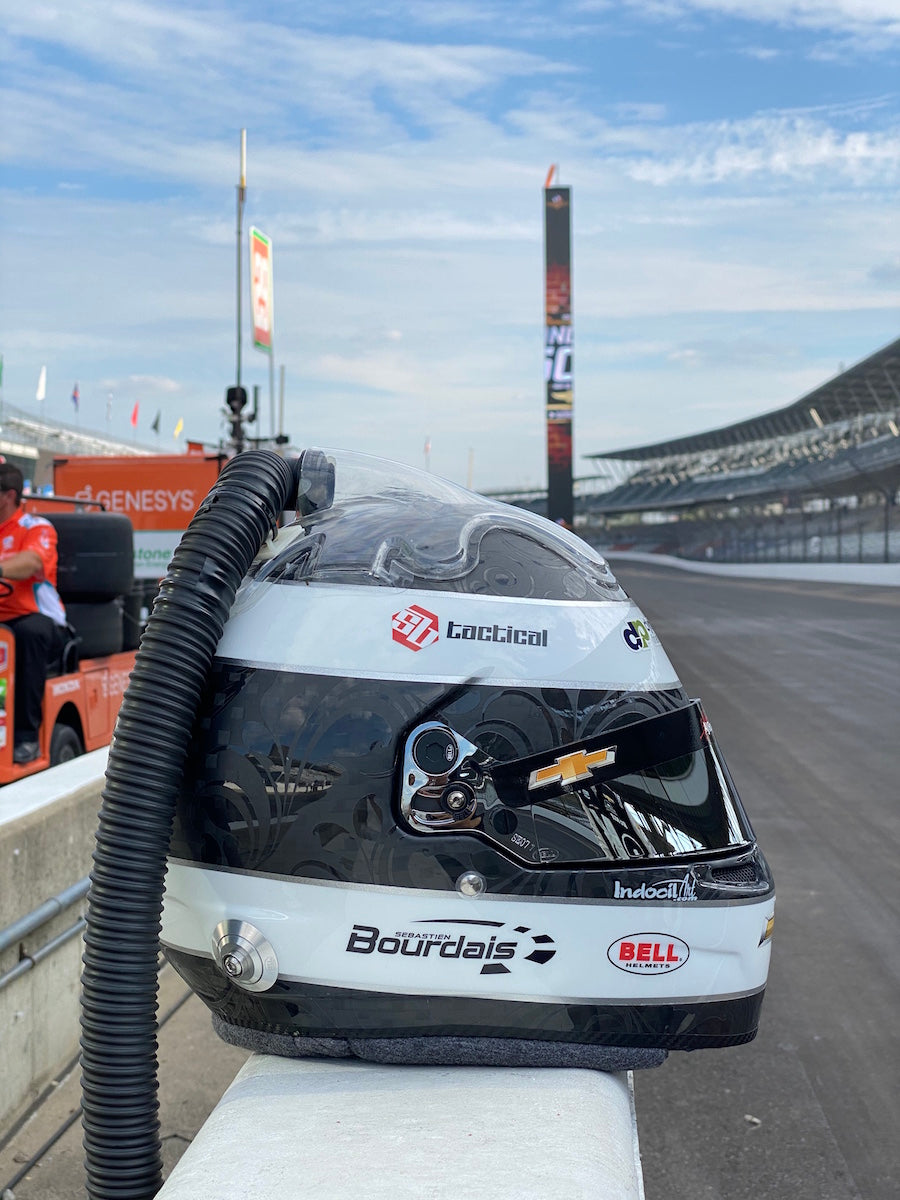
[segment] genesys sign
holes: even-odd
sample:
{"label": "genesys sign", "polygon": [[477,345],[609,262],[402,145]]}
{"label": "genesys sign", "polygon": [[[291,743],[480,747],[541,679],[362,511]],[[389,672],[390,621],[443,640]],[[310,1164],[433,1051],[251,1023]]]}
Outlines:
{"label": "genesys sign", "polygon": [[[455,619],[448,619],[444,628],[444,637],[449,641],[481,642],[524,647],[548,647],[548,628],[532,629],[499,623],[485,624],[466,623]],[[392,615],[392,639],[412,651],[418,651],[434,644],[441,637],[441,620],[437,614],[417,604],[412,604]]]}
{"label": "genesys sign", "polygon": [[378,927],[364,924],[353,924],[345,948],[345,953],[445,963],[450,970],[453,964],[478,964],[480,975],[503,975],[511,973],[516,964],[525,962],[541,966],[550,961],[556,954],[554,939],[550,935],[534,932],[527,926],[512,926],[504,922],[470,920],[436,919],[409,922],[403,929],[385,931]]}
{"label": "genesys sign", "polygon": [[669,973],[680,968],[687,962],[690,954],[688,944],[676,937],[653,932],[628,935],[613,942],[608,949],[607,956],[612,965],[628,973],[657,974]]}
{"label": "genesys sign", "polygon": [[204,497],[193,489],[181,487],[177,488],[141,487],[95,488],[88,484],[78,491],[75,498],[82,501],[92,501],[102,505],[108,511],[129,515],[140,514],[176,513],[189,516],[193,514]]}
{"label": "genesys sign", "polygon": [[126,514],[136,530],[185,530],[199,506],[216,482],[221,465],[218,456],[170,455],[74,457],[54,461],[54,489],[57,495],[101,504],[109,512]]}

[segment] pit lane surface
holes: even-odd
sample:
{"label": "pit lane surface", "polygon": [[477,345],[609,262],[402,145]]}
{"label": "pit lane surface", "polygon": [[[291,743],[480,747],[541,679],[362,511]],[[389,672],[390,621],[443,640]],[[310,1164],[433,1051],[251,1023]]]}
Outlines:
{"label": "pit lane surface", "polygon": [[759,1036],[746,1047],[671,1054],[664,1067],[634,1076],[646,1200],[885,1200],[900,1196],[898,977],[900,973],[900,588],[736,580],[611,559],[616,574],[649,618],[690,694],[701,697],[776,880],[777,901],[772,963]]}

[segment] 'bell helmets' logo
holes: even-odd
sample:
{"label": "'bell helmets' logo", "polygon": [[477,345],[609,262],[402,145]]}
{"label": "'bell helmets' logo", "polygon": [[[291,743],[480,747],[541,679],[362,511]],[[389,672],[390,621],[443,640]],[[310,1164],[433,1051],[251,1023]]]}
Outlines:
{"label": "'bell helmets' logo", "polygon": [[551,764],[533,771],[529,774],[528,791],[555,784],[566,785],[590,779],[593,770],[614,764],[616,747],[614,746],[587,753],[582,748],[558,758]]}
{"label": "'bell helmets' logo", "polygon": [[650,630],[647,624],[641,620],[635,620],[627,623],[623,630],[623,637],[630,650],[639,651],[648,647],[650,643]]}
{"label": "'bell helmets' logo", "polygon": [[628,935],[615,941],[608,949],[607,957],[614,966],[624,971],[633,973],[660,974],[677,970],[687,962],[690,953],[688,945],[677,937],[652,932]]}
{"label": "'bell helmets' logo", "polygon": [[415,652],[435,643],[439,637],[439,621],[436,615],[415,604],[392,615],[392,639]]}
{"label": "'bell helmets' logo", "polygon": [[392,930],[385,934],[378,927],[359,924],[353,924],[345,949],[347,953],[442,961],[474,960],[480,964],[480,975],[496,975],[509,974],[516,959],[539,965],[548,963],[556,955],[555,940],[548,934],[533,934],[529,927],[519,926],[509,930],[504,922],[470,920],[436,919],[410,922],[405,930]]}

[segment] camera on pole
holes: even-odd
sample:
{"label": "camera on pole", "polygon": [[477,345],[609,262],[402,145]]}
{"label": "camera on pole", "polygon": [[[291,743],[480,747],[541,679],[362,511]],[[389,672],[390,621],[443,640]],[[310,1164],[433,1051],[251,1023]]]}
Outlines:
{"label": "camera on pole", "polygon": [[226,406],[230,410],[231,440],[235,453],[241,453],[244,448],[244,436],[242,411],[247,403],[247,390],[239,385],[226,389]]}

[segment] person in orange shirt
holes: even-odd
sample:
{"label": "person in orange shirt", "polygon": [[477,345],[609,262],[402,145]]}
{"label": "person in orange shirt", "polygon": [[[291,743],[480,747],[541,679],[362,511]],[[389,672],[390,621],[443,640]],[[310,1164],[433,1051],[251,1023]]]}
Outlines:
{"label": "person in orange shirt", "polygon": [[0,462],[0,581],[0,621],[11,628],[15,637],[16,661],[14,763],[24,764],[38,757],[43,696],[49,665],[62,653],[66,622],[65,609],[56,590],[57,568],[57,538],[55,529],[46,518],[26,513],[22,507],[23,477],[17,466]]}

